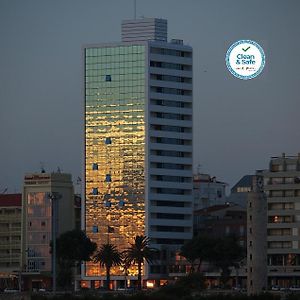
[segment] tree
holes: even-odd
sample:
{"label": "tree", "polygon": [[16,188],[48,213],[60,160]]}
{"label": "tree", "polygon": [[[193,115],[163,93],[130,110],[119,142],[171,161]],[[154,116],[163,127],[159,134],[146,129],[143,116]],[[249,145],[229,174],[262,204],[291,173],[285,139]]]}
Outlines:
{"label": "tree", "polygon": [[204,261],[209,261],[210,259],[210,255],[211,255],[210,251],[213,246],[215,242],[214,239],[205,235],[199,235],[188,241],[182,246],[181,250],[180,255],[186,258],[186,259],[191,265],[190,273],[193,273],[195,271],[195,267],[197,264],[197,272],[200,272],[202,263]]}
{"label": "tree", "polygon": [[110,271],[113,266],[116,266],[121,265],[122,261],[122,254],[117,250],[116,246],[109,243],[102,245],[99,250],[94,257],[94,262],[99,262],[101,266],[106,268],[106,289],[109,290],[110,288]]}
{"label": "tree", "polygon": [[140,235],[142,236],[136,236],[133,244],[129,248],[124,251],[125,258],[125,262],[129,264],[133,263],[138,265],[138,289],[141,290],[142,286],[142,264],[144,263],[144,259],[147,263],[152,263],[154,256],[154,255],[157,251],[158,250],[154,248],[150,248],[149,245],[150,239],[145,236]]}
{"label": "tree", "polygon": [[86,235],[83,231],[75,229],[76,230],[69,231],[61,234],[57,240],[56,250],[58,259],[67,260],[73,262],[83,261],[87,261],[91,260],[91,255],[93,254],[97,247],[96,243],[92,242]]}
{"label": "tree", "polygon": [[237,262],[243,258],[244,254],[243,248],[239,245],[236,236],[227,236],[221,239],[216,239],[215,246],[211,250],[211,260],[215,265],[217,267],[221,269],[221,281],[223,284],[225,286],[229,279],[231,271],[230,272],[230,267],[237,267]]}
{"label": "tree", "polygon": [[236,267],[238,261],[243,258],[244,254],[243,248],[239,246],[237,239],[233,236],[229,236],[222,238],[216,238],[203,235],[194,237],[192,240],[188,241],[182,246],[180,255],[186,258],[187,261],[191,264],[191,268],[190,273],[195,272],[195,267],[198,263],[197,272],[200,272],[201,265],[204,260],[213,264],[217,267],[221,269],[221,281],[225,286],[230,276],[230,267]]}
{"label": "tree", "polygon": [[59,268],[58,277],[58,281],[59,285],[63,287],[70,286],[72,281],[72,268],[76,267],[81,261],[89,261],[92,255],[97,247],[96,243],[92,242],[86,235],[83,231],[75,229],[75,230],[68,231],[62,234],[57,238],[56,245],[56,255]]}
{"label": "tree", "polygon": [[191,265],[190,272],[190,273],[194,273],[195,269],[195,265],[196,261],[198,258],[198,254],[195,243],[195,239],[193,239],[185,242],[183,246],[181,248],[180,255],[184,257],[190,264]]}

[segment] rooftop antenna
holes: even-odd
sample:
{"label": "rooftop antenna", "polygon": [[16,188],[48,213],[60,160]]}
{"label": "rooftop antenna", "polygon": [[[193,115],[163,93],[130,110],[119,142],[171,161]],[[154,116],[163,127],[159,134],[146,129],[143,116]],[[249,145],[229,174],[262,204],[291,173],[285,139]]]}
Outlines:
{"label": "rooftop antenna", "polygon": [[201,164],[198,164],[197,167],[197,174],[200,175]]}
{"label": "rooftop antenna", "polygon": [[5,194],[7,192],[8,188],[7,187],[3,189],[0,193],[1,194]]}
{"label": "rooftop antenna", "polygon": [[136,19],[136,0],[134,0],[134,19]]}

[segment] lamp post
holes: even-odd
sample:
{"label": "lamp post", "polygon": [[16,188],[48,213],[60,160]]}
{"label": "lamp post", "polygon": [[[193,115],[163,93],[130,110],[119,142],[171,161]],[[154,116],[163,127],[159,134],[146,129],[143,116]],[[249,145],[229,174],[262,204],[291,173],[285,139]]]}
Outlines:
{"label": "lamp post", "polygon": [[55,295],[56,291],[56,245],[57,225],[57,200],[61,198],[60,194],[56,192],[53,192],[48,195],[48,197],[51,201],[51,208],[52,214],[51,213],[52,222],[52,290]]}

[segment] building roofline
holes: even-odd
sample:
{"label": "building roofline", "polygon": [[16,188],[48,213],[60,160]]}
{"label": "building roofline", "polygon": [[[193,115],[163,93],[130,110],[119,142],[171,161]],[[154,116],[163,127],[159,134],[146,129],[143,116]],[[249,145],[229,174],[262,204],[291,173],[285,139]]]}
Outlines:
{"label": "building roofline", "polygon": [[13,194],[4,194],[0,195],[0,207],[21,207],[22,205],[22,194],[20,193],[17,193]]}

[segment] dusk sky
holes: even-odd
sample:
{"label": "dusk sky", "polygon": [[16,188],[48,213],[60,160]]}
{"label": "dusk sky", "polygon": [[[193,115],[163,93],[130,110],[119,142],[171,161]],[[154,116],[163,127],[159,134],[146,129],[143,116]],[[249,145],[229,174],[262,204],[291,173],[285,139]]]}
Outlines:
{"label": "dusk sky", "polygon": [[[250,1],[230,0],[137,0],[137,16],[164,18],[168,20],[168,38],[182,39],[193,48],[194,72],[194,170],[200,164],[200,171],[212,175],[232,186],[245,174],[254,174],[255,170],[267,168],[271,156],[277,156],[284,152],[288,155],[296,155],[300,150],[299,116],[300,112],[300,0],[254,0]],[[134,0],[0,0],[0,170],[0,193],[6,188],[11,192],[21,192],[24,173],[40,171],[41,162],[48,172],[56,171],[58,166],[62,171],[72,173],[74,183],[78,176],[82,178],[83,166],[83,125],[84,116],[82,44],[121,41],[121,20],[134,18]],[[250,39],[259,43],[266,53],[266,65],[261,75],[254,79],[243,81],[232,76],[225,66],[225,54],[231,44],[240,39]]]}

